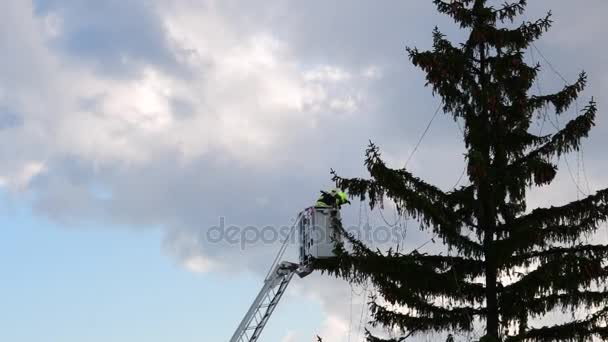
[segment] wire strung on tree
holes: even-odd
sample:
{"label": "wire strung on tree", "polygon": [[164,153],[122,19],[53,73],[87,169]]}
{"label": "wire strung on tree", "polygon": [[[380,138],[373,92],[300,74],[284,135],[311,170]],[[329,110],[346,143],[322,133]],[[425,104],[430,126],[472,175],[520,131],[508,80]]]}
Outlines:
{"label": "wire strung on tree", "polygon": [[539,54],[541,57],[547,64],[551,70],[567,84],[569,83],[567,79],[561,74],[545,56],[536,45],[533,41],[531,44],[531,45]]}
{"label": "wire strung on tree", "polygon": [[[420,137],[405,163],[404,167],[405,169],[419,148],[430,129],[441,108],[441,104],[439,104]],[[395,218],[395,223],[393,224],[389,223],[385,216],[381,207],[379,211],[382,219],[386,225],[392,228],[400,225],[402,218],[401,216]],[[364,302],[362,306],[357,336],[356,338],[359,339],[363,325],[363,315],[365,312],[365,320],[369,312],[365,308]],[[351,293],[350,312],[348,341],[351,342],[352,307],[353,305],[353,293],[354,291],[351,284]],[[435,243],[435,239],[438,235],[436,234],[427,241],[416,248],[411,253],[413,253],[419,250],[431,242]],[[466,165],[465,165],[462,172],[453,188],[454,190],[460,183],[466,173]],[[367,280],[364,289],[364,299],[367,294],[369,285],[369,280]],[[361,212],[362,214],[361,206],[363,202],[360,202],[359,215],[359,228],[361,225]],[[460,132],[464,132],[458,121],[457,123]],[[367,224],[369,224],[369,216],[367,216]],[[396,214],[396,207],[395,212]]]}
{"label": "wire strung on tree", "polygon": [[[576,180],[569,162],[567,156],[564,155],[563,157],[569,174],[571,178],[577,189],[577,200],[581,194],[586,196],[587,194]],[[553,65],[544,55],[532,41],[531,45],[539,54],[544,61],[555,74],[562,79],[566,85],[569,84],[567,80]],[[545,104],[544,108],[545,108],[544,118],[548,120],[558,132],[560,128],[559,120],[557,114],[555,114],[555,124],[548,116],[548,111]],[[543,94],[541,87],[540,81],[536,80],[537,87],[539,92],[539,96]],[[536,64],[533,51],[531,55],[534,64]]]}
{"label": "wire strung on tree", "polygon": [[[360,318],[357,330],[357,342],[358,342],[362,332],[363,325],[363,321],[366,320],[369,313],[366,307],[366,300],[370,283],[368,278],[366,281],[364,288],[361,306]],[[369,226],[369,212],[367,206],[365,206],[366,220],[366,225]],[[371,243],[373,246],[373,238]],[[359,225],[361,225],[361,219]]]}
{"label": "wire strung on tree", "polygon": [[[404,224],[400,226],[401,230],[401,236],[400,245],[403,246],[407,233],[407,231],[409,219],[405,218],[407,219],[403,220],[403,216],[400,216],[401,219]],[[398,251],[398,246],[397,248],[397,253]],[[396,214],[396,209],[395,212]]]}
{"label": "wire strung on tree", "polygon": [[460,176],[459,177],[457,181],[453,187],[453,189],[456,189],[461,182],[464,177],[466,173],[467,167],[466,163],[465,166],[464,166]]}
{"label": "wire strung on tree", "polygon": [[[410,254],[416,252],[420,251],[419,250],[427,245],[432,242],[435,243],[435,238],[439,237],[438,236],[438,234],[436,232],[430,239],[419,246],[410,252]],[[464,176],[466,172],[466,164],[464,168],[464,169],[455,185],[454,186],[453,188],[455,189],[460,183]]]}
{"label": "wire strung on tree", "polygon": [[[352,323],[353,303],[353,298],[354,290],[352,286],[352,284],[350,284],[351,291],[350,302],[349,324],[348,331],[348,341],[350,342],[351,340]],[[360,201],[358,219],[358,226],[359,230],[361,230],[362,220],[362,210],[364,206],[364,201]],[[357,330],[357,334],[356,338],[358,342],[358,340],[361,326],[361,319],[360,321]],[[367,292],[367,288],[366,287],[364,292],[363,290],[362,293]],[[356,295],[358,297],[362,294],[360,293]],[[364,308],[362,308],[362,312],[363,312]],[[362,317],[362,313],[361,314]]]}
{"label": "wire strung on tree", "polygon": [[394,224],[389,223],[385,217],[383,212],[382,208],[379,208],[379,212],[381,217],[384,222],[389,228],[393,228],[398,226],[399,225],[401,220],[400,218],[396,218]]}
{"label": "wire strung on tree", "polygon": [[581,165],[582,165],[583,174],[585,181],[588,193],[592,193],[593,192],[590,186],[590,183],[588,178],[587,175],[585,164],[585,160],[584,153],[583,149],[581,149],[581,157],[582,161]]}
{"label": "wire strung on tree", "polygon": [[[441,108],[441,103],[436,110],[434,114],[418,142],[405,164],[406,167],[407,165],[420,145],[438,113]],[[452,187],[454,191],[462,180],[466,172],[467,167],[465,165],[462,172],[454,186]],[[427,245],[428,243],[433,242],[434,244],[437,233],[434,236],[417,248],[412,251],[412,253]],[[383,214],[381,209],[380,211],[381,217],[387,225],[391,225],[386,221]],[[464,132],[458,121],[457,122],[458,127],[461,132]],[[396,221],[395,225],[398,223]]]}
{"label": "wire strung on tree", "polygon": [[[541,109],[538,110],[539,114],[539,116],[542,116],[542,122],[541,122],[539,131],[538,135],[541,136],[543,135],[543,131],[548,115],[546,105],[543,105],[544,112],[541,112]],[[530,49],[530,53],[532,61],[533,64],[536,65],[536,59],[534,54],[534,50]],[[537,80],[535,83],[538,91],[540,95],[542,93],[539,82]]]}
{"label": "wire strung on tree", "polygon": [[348,342],[352,341],[351,340],[352,323],[353,309],[353,292],[354,292],[352,284],[350,284],[350,307],[349,316],[348,335]]}
{"label": "wire strung on tree", "polygon": [[362,299],[361,308],[358,326],[357,331],[356,341],[359,341],[360,336],[362,332],[364,314],[365,312],[365,318],[367,318],[366,302],[367,292],[368,292],[369,280],[367,279],[365,284],[364,287],[364,291]]}
{"label": "wire strung on tree", "polygon": [[[569,84],[568,80],[559,72],[549,60],[536,45],[537,44],[532,43],[533,50],[530,50],[532,58],[534,58],[534,50],[536,50],[540,56],[553,72],[567,85]],[[583,174],[587,187],[587,194],[590,194],[592,192],[590,188],[587,175],[584,169],[584,159],[582,161]],[[578,100],[578,98],[575,98],[575,108],[577,113],[581,112],[580,111]],[[583,158],[583,149],[582,145],[580,149],[577,153],[577,158]],[[571,173],[567,158],[564,157],[569,171]],[[577,182],[577,187],[581,193],[585,194],[580,188]],[[577,173],[579,165],[577,159]],[[577,174],[577,178],[581,176]],[[541,86],[537,84],[539,87]],[[580,178],[579,179],[580,184]]]}
{"label": "wire strung on tree", "polygon": [[[454,266],[452,263],[452,272],[454,276],[457,289],[460,293],[461,289],[460,283],[458,280],[458,276],[455,269],[454,270]],[[473,317],[468,311],[467,313],[468,317],[473,323],[473,333],[477,339],[478,335],[478,334],[475,330],[473,319]],[[468,341],[471,341],[471,331],[467,331],[467,337]],[[448,249],[447,253],[449,257],[450,255],[450,250]]]}
{"label": "wire strung on tree", "polygon": [[414,148],[410,154],[404,166],[405,169],[416,152],[420,146],[422,142],[429,130],[431,126],[438,114],[441,108],[441,103],[440,103],[437,108],[434,114],[428,123],[426,127]]}

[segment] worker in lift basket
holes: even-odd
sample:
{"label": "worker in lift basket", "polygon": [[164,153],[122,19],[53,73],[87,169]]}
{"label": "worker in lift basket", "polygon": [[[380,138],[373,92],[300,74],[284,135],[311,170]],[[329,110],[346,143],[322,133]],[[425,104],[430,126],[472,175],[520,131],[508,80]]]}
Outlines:
{"label": "worker in lift basket", "polygon": [[337,189],[333,189],[329,192],[321,191],[321,195],[317,201],[315,207],[334,207],[340,209],[342,205],[347,204],[351,204],[345,192],[341,191]]}

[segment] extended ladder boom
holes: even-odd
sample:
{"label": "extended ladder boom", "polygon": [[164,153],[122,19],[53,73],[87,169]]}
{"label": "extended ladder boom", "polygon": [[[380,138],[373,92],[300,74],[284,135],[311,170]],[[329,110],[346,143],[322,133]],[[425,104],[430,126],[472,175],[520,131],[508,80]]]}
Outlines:
{"label": "extended ladder boom", "polygon": [[[284,241],[266,277],[262,288],[245,316],[239,325],[229,342],[256,342],[270,317],[278,304],[294,274],[296,274],[301,278],[305,277],[311,273],[312,269],[310,261],[314,259],[326,259],[335,256],[333,252],[335,241],[340,239],[340,235],[334,233],[331,227],[332,218],[339,218],[339,212],[335,208],[317,207],[310,207],[299,214],[287,237]],[[299,264],[284,261],[280,262],[288,245],[288,242],[293,235],[298,228],[297,237],[300,249],[300,260]]]}
{"label": "extended ladder boom", "polygon": [[276,307],[298,267],[298,265],[290,262],[280,262],[269,275],[255,300],[232,337],[229,342],[253,342],[257,341],[263,329],[272,313]]}

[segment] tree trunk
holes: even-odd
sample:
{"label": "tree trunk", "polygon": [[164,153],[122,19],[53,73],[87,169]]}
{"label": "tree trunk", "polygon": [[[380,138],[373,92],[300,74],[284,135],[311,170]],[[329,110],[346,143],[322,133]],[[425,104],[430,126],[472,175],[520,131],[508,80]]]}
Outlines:
{"label": "tree trunk", "polygon": [[[495,204],[493,196],[492,184],[489,179],[491,172],[489,172],[492,165],[490,151],[490,145],[488,141],[492,133],[492,129],[490,113],[487,104],[487,93],[486,95],[488,81],[486,71],[486,46],[482,42],[479,47],[480,53],[480,78],[482,97],[482,107],[480,118],[485,139],[479,143],[483,162],[483,172],[479,174],[478,195],[478,199],[480,206],[479,221],[484,233],[483,246],[484,250],[485,264],[486,307],[487,311],[486,316],[486,336],[499,340],[499,323],[497,293],[497,263],[494,246],[494,237],[496,225]],[[483,1],[478,1],[479,5]]]}

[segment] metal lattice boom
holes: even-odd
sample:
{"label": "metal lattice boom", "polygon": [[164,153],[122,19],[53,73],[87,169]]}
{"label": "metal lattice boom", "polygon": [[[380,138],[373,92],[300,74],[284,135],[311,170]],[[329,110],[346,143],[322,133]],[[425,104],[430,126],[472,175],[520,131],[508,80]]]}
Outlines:
{"label": "metal lattice boom", "polygon": [[276,267],[269,275],[255,300],[239,326],[230,340],[230,342],[253,342],[257,341],[269,318],[279,302],[294,274],[299,265],[287,262],[283,262],[275,266]]}

